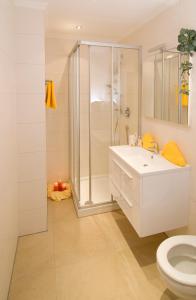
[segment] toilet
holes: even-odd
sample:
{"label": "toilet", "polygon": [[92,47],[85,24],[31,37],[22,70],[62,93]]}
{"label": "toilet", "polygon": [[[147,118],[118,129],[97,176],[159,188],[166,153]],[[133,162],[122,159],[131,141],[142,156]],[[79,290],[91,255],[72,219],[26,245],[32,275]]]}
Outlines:
{"label": "toilet", "polygon": [[158,248],[157,253],[157,266],[159,271],[162,278],[165,282],[168,288],[175,294],[180,297],[184,299],[196,299],[196,236],[190,235],[181,235],[169,238],[162,242]]}

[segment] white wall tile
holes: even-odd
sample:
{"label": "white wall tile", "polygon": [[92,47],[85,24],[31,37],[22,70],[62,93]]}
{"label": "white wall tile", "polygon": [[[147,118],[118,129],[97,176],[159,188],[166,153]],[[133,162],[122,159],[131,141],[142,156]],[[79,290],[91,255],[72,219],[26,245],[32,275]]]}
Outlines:
{"label": "white wall tile", "polygon": [[57,108],[55,111],[51,110],[46,111],[47,142],[47,176],[48,182],[53,182],[54,180],[61,179],[67,180],[69,176],[69,141],[68,137],[69,131],[69,120],[68,97],[68,56],[75,42],[69,40],[50,38],[46,38],[46,78],[53,80],[55,84],[55,88],[57,101]]}
{"label": "white wall tile", "polygon": [[17,80],[16,83],[16,92],[21,94],[28,93],[44,93],[45,87],[45,69],[44,65],[40,65],[22,64],[17,64],[16,67]]}
{"label": "white wall tile", "polygon": [[45,123],[33,123],[31,124],[21,124],[17,125],[18,145],[18,153],[33,152],[38,152],[42,151],[42,152],[46,151],[46,147],[45,128]]}
{"label": "white wall tile", "polygon": [[45,156],[45,152],[35,152],[31,153],[27,153],[19,154],[18,157],[19,172],[18,177],[19,182],[24,181],[30,181],[42,179],[45,179],[46,173]]}
{"label": "white wall tile", "polygon": [[65,149],[66,153],[69,146],[69,132],[68,130],[66,131],[51,131],[50,134],[47,135],[47,142],[46,140],[47,146],[47,151],[60,151],[61,149]]}
{"label": "white wall tile", "polygon": [[13,266],[18,234],[18,213],[17,190],[17,177],[16,144],[16,116],[14,70],[13,42],[14,38],[13,31],[13,9],[11,1],[4,1],[0,1],[0,137],[1,135],[0,148],[1,163],[0,182],[1,195],[0,202],[0,300],[6,300]]}
{"label": "white wall tile", "polygon": [[20,236],[28,234],[31,234],[39,232],[46,231],[47,229],[47,211],[45,206],[36,209],[24,211],[20,214],[19,227],[19,234]]}
{"label": "white wall tile", "polygon": [[0,93],[6,93],[15,92],[15,76],[14,67],[13,63],[9,58],[4,52],[1,52],[0,59]]}
{"label": "white wall tile", "polygon": [[46,193],[47,189],[45,180],[34,180],[36,181],[24,182],[20,182],[18,186],[19,192],[19,210],[22,214],[23,211],[37,209],[45,206],[45,210],[46,209],[47,203],[47,198]]}
{"label": "white wall tile", "polygon": [[52,152],[47,152],[47,178],[49,183],[51,183],[58,180],[67,180],[69,177],[69,154],[64,151],[50,151]]}
{"label": "white wall tile", "polygon": [[0,38],[1,36],[0,43],[0,49],[8,56],[10,60],[14,61],[14,39],[13,32],[14,18],[14,14],[12,4],[10,1],[1,1],[0,4]]}
{"label": "white wall tile", "polygon": [[20,123],[28,123],[45,122],[45,95],[46,94],[43,93],[39,94],[19,94],[16,96],[17,106],[17,122]]}
{"label": "white wall tile", "polygon": [[10,138],[12,141],[13,137],[11,134],[10,136],[10,133],[11,129],[14,135],[16,131],[15,129],[16,117],[16,103],[15,94],[13,93],[0,93],[0,98],[2,102],[2,105],[0,105],[0,133],[2,138],[0,141],[0,148],[6,146],[5,140],[5,138],[7,142]]}
{"label": "white wall tile", "polygon": [[47,128],[48,132],[59,131],[64,131],[68,130],[68,126],[69,122],[68,114],[66,114],[62,111],[57,111],[59,112],[52,110],[47,110],[46,119],[47,117]]}
{"label": "white wall tile", "polygon": [[45,51],[44,46],[44,40],[42,36],[34,35],[25,35],[19,34],[17,35],[16,36],[16,53],[16,63],[38,64],[43,64],[45,59],[45,54],[44,56]]}
{"label": "white wall tile", "polygon": [[47,211],[46,202],[46,155],[45,111],[45,60],[44,37],[44,17],[43,12],[35,9],[17,7],[15,10],[15,28],[16,36],[15,41],[17,45],[15,53],[16,59],[16,72],[17,78],[16,82],[17,104],[17,110],[18,162],[18,168],[19,172],[18,177],[19,215],[19,219],[20,235],[25,234],[29,234],[46,230],[46,215]]}
{"label": "white wall tile", "polygon": [[42,11],[31,9],[19,7],[16,7],[15,10],[15,33],[18,34],[36,35],[40,35],[44,36],[44,18],[43,16],[44,12]]}

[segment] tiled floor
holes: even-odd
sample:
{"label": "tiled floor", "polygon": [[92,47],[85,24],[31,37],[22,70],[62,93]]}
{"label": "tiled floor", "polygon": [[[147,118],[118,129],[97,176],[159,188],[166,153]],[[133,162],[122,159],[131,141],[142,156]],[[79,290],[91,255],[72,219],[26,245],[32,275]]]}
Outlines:
{"label": "tiled floor", "polygon": [[59,203],[49,202],[49,209],[48,222],[49,228],[48,232],[23,237],[19,239],[18,247],[10,291],[9,300],[128,300],[170,300],[176,299],[165,287],[159,276],[156,268],[155,255],[157,246],[167,237],[163,234],[141,239],[140,240],[121,211],[97,215],[78,219],[76,216],[72,201],[73,200],[69,199]]}

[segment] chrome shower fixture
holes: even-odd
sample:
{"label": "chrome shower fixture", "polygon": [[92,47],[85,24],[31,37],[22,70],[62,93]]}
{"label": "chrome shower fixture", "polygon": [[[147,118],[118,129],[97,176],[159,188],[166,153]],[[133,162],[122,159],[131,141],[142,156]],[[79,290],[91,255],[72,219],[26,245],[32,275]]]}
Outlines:
{"label": "chrome shower fixture", "polygon": [[121,113],[125,118],[129,118],[130,116],[130,108],[128,107],[124,107],[126,108],[121,108]]}

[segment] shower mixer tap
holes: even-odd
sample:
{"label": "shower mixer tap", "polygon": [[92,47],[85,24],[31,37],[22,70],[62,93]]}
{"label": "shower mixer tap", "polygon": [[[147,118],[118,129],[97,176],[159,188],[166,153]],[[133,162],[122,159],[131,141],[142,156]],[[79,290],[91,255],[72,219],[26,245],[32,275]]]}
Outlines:
{"label": "shower mixer tap", "polygon": [[124,107],[126,108],[121,108],[121,113],[125,118],[129,118],[130,116],[130,108],[128,107]]}

